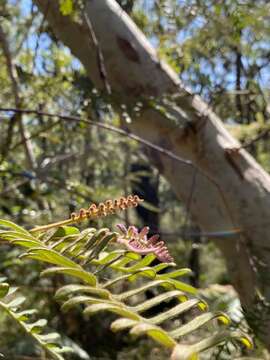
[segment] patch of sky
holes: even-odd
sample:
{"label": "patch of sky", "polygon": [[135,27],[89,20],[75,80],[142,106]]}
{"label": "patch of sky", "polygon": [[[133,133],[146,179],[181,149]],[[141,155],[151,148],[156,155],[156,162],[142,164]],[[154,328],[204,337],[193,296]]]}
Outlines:
{"label": "patch of sky", "polygon": [[14,0],[9,0],[9,1],[12,5],[16,5],[16,4],[20,6],[20,11],[22,16],[27,16],[31,13],[32,5],[32,1],[30,0],[20,0],[22,1]]}

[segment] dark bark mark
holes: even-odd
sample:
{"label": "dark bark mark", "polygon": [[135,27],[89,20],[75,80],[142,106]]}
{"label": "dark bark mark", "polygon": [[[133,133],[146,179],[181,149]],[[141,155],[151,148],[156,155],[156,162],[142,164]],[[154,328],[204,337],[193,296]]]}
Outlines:
{"label": "dark bark mark", "polygon": [[244,174],[243,174],[241,169],[238,163],[237,162],[236,157],[238,154],[238,153],[237,149],[225,149],[225,158],[229,164],[233,169],[241,180],[244,180]]}
{"label": "dark bark mark", "polygon": [[149,157],[151,159],[152,163],[159,171],[162,175],[164,173],[165,169],[161,159],[160,154],[159,154],[151,149],[146,149],[146,153]]}
{"label": "dark bark mark", "polygon": [[117,43],[119,47],[126,57],[129,60],[136,63],[141,63],[139,55],[134,46],[134,45],[127,40],[119,36],[117,36]]}
{"label": "dark bark mark", "polygon": [[235,100],[236,102],[236,108],[240,118],[240,122],[243,123],[244,121],[243,109],[241,95],[241,85],[242,67],[243,69],[242,60],[242,55],[237,48],[236,55],[236,91],[237,91]]}

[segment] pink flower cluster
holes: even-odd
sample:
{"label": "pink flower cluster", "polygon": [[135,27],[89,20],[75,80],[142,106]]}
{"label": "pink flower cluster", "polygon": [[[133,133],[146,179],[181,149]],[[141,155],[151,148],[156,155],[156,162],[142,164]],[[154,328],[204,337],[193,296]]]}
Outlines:
{"label": "pink flower cluster", "polygon": [[134,226],[128,226],[128,230],[124,224],[118,224],[117,226],[123,235],[123,237],[119,237],[117,241],[122,244],[123,244],[131,251],[144,255],[151,253],[155,254],[158,259],[162,262],[170,263],[174,261],[173,257],[170,255],[168,250],[166,246],[163,241],[159,241],[159,235],[153,235],[148,240],[149,227],[145,227],[140,231]]}

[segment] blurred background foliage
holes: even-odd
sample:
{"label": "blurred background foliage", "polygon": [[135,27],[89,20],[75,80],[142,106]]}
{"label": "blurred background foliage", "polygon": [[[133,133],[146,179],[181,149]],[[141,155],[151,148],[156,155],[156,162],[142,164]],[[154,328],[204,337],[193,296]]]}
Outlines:
{"label": "blurred background foliage", "polygon": [[[166,180],[150,165],[141,144],[82,122],[74,122],[28,114],[21,117],[21,126],[12,125],[17,120],[11,112],[1,112],[0,120],[0,216],[27,227],[68,217],[71,212],[89,204],[135,192],[146,199],[144,207],[102,220],[102,226],[114,227],[118,221],[139,226],[148,225],[154,233],[158,232],[167,243],[179,266],[191,267],[195,274],[188,281],[201,288],[206,288],[202,293],[215,308],[223,309],[228,305],[238,316],[235,322],[243,322],[237,297],[232,289],[219,251],[190,219],[187,204],[179,204]],[[160,57],[168,62],[177,72],[182,81],[209,103],[236,137],[244,143],[265,169],[269,171],[269,105],[270,55],[269,0],[227,0],[223,1],[205,0],[118,0],[157,49]],[[94,121],[119,126],[126,111],[120,116],[114,112],[108,99],[98,93],[86,76],[83,67],[58,40],[44,18],[30,0],[0,0],[0,107],[20,107],[90,118]],[[63,279],[40,280],[38,276],[41,265],[31,262],[22,264],[17,258],[19,250],[0,244],[0,273],[8,277],[10,283],[21,288],[27,299],[30,308],[34,305],[56,330],[65,336],[66,344],[75,349],[72,359],[167,359],[168,355],[147,340],[131,340],[125,336],[115,335],[108,330],[108,314],[86,322],[80,313],[75,311],[63,316],[52,295]],[[10,359],[43,358],[1,312],[0,317],[0,350]],[[76,11],[81,4],[62,1],[63,11]],[[264,349],[258,343],[252,357],[268,359]],[[212,358],[231,359],[230,349],[222,349],[218,354],[212,354]],[[101,226],[98,222],[91,225]]]}

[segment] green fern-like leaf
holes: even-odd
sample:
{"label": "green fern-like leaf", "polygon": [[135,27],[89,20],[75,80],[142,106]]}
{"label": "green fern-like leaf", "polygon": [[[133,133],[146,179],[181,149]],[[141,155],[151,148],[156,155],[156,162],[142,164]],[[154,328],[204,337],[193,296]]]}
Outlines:
{"label": "green fern-like leaf", "polygon": [[42,329],[46,326],[47,322],[45,319],[40,319],[34,322],[30,322],[31,317],[36,311],[35,309],[21,310],[21,305],[24,303],[25,299],[22,295],[17,295],[17,288],[10,287],[10,285],[5,282],[5,278],[0,278],[0,309],[6,312],[20,327],[28,336],[30,336],[43,348],[50,358],[57,360],[64,360],[61,354],[64,352],[70,351],[70,349],[66,347],[61,347],[58,343],[60,335],[57,333],[42,334]]}
{"label": "green fern-like leaf", "polygon": [[[163,263],[156,265],[152,265],[156,255],[150,253],[144,257],[131,251],[109,248],[114,243],[119,235],[106,229],[86,229],[80,233],[76,228],[62,228],[43,233],[38,238],[14,224],[0,221],[0,225],[5,229],[0,233],[0,237],[14,244],[20,245],[28,249],[20,258],[30,258],[54,265],[40,273],[44,276],[62,273],[72,278],[77,282],[65,286],[58,290],[56,294],[57,299],[62,302],[62,310],[67,311],[75,306],[82,305],[84,314],[88,316],[106,311],[116,314],[120,317],[111,324],[111,329],[115,331],[128,330],[132,336],[140,336],[147,335],[162,345],[171,349],[175,360],[188,359],[195,359],[200,352],[236,337],[251,348],[252,344],[247,335],[217,328],[213,332],[212,336],[184,347],[185,351],[179,350],[182,346],[182,339],[217,319],[226,326],[231,322],[225,313],[208,311],[206,303],[197,297],[196,288],[178,279],[191,271],[187,269],[175,269],[175,263]],[[167,309],[152,316],[146,314],[158,305],[163,304],[169,300],[174,300],[173,304]],[[176,328],[172,320],[168,326],[168,320],[177,319],[181,321],[183,314],[186,321]],[[149,289],[154,290],[153,298],[146,300],[145,294]],[[133,289],[121,292],[127,282],[133,283]],[[103,273],[110,268],[110,280],[103,280]]]}

